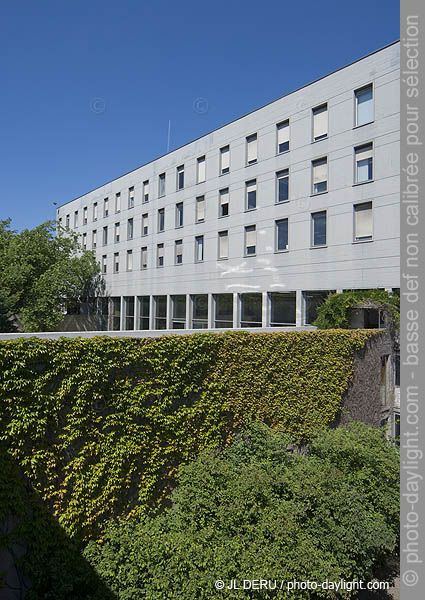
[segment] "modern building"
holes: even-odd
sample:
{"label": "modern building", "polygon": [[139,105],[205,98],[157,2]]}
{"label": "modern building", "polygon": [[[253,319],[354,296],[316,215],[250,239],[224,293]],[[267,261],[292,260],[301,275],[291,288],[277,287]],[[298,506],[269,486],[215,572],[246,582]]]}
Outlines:
{"label": "modern building", "polygon": [[109,310],[108,327],[115,330],[182,329],[301,326],[313,323],[317,307],[329,292],[347,289],[399,288],[399,100],[399,45],[398,41],[305,86],[59,207],[57,221],[80,234],[83,246],[95,252],[106,283],[105,311]]}

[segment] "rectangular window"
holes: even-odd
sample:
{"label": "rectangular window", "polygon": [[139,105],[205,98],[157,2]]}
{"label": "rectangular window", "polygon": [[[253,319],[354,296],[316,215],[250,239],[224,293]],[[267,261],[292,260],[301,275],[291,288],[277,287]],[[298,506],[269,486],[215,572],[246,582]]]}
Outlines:
{"label": "rectangular window", "polygon": [[276,252],[280,252],[288,250],[288,219],[286,218],[275,222],[275,227],[276,231],[275,236],[275,244]]}
{"label": "rectangular window", "polygon": [[121,195],[120,193],[116,193],[115,198],[115,212],[118,213],[120,212],[121,208]]}
{"label": "rectangular window", "polygon": [[129,209],[134,207],[135,196],[134,187],[130,187],[128,193],[128,207]]}
{"label": "rectangular window", "polygon": [[214,324],[215,328],[233,328],[233,294],[229,293],[227,294],[218,294],[214,296],[214,305],[215,309],[214,320]]}
{"label": "rectangular window", "polygon": [[256,254],[256,225],[245,226],[245,256],[251,256]]}
{"label": "rectangular window", "polygon": [[78,227],[78,210],[74,212],[74,228]]}
{"label": "rectangular window", "polygon": [[150,296],[138,296],[139,316],[139,330],[149,330],[150,326]]}
{"label": "rectangular window", "polygon": [[158,210],[158,232],[163,232],[165,229],[165,208],[162,208]]}
{"label": "rectangular window", "polygon": [[257,163],[257,134],[253,134],[246,138],[246,164],[249,165]]}
{"label": "rectangular window", "polygon": [[98,217],[98,204],[96,201],[93,205],[93,221],[97,221]]}
{"label": "rectangular window", "polygon": [[114,242],[117,243],[120,241],[120,223],[118,222],[119,223],[115,223],[114,230]]}
{"label": "rectangular window", "polygon": [[355,126],[360,126],[372,122],[374,119],[373,94],[373,86],[374,85],[370,84],[366,86],[355,91]]}
{"label": "rectangular window", "polygon": [[148,234],[148,215],[147,213],[142,215],[142,236],[147,236]]}
{"label": "rectangular window", "polygon": [[103,229],[103,246],[106,246],[108,243],[108,226],[104,226]]}
{"label": "rectangular window", "polygon": [[181,240],[176,240],[175,243],[175,264],[178,265],[183,263],[183,241]]}
{"label": "rectangular window", "polygon": [[205,220],[205,211],[206,209],[205,198],[204,196],[200,196],[196,198],[196,222],[201,222]]}
{"label": "rectangular window", "polygon": [[132,271],[133,269],[133,254],[132,250],[127,250],[127,256],[126,267],[127,271]]}
{"label": "rectangular window", "polygon": [[327,224],[326,222],[327,218],[326,211],[320,211],[311,215],[312,221],[312,245],[313,247],[326,245],[327,239]]}
{"label": "rectangular window", "polygon": [[290,133],[289,124],[289,119],[280,123],[276,125],[277,135],[277,154],[283,153],[289,151],[289,131]]}
{"label": "rectangular window", "polygon": [[165,196],[166,190],[166,175],[167,174],[163,173],[159,175],[159,197]]}
{"label": "rectangular window", "polygon": [[313,141],[318,141],[327,137],[328,135],[328,108],[326,103],[322,105],[313,109],[312,113],[313,117]]}
{"label": "rectangular window", "polygon": [[246,182],[245,206],[245,210],[252,210],[256,208],[257,196],[257,184],[255,179],[250,181]]}
{"label": "rectangular window", "polygon": [[269,294],[270,306],[270,327],[278,327],[292,325],[296,325],[296,293],[294,292],[285,293],[279,292],[272,292]]}
{"label": "rectangular window", "polygon": [[110,199],[106,198],[104,199],[103,214],[104,217],[108,217],[109,211],[109,200]]}
{"label": "rectangular window", "polygon": [[133,239],[134,231],[134,222],[133,218],[129,218],[127,224],[127,238],[128,240],[132,240]]}
{"label": "rectangular window", "polygon": [[201,183],[206,181],[206,158],[207,157],[203,156],[197,159],[197,183]]}
{"label": "rectangular window", "polygon": [[362,183],[374,180],[373,179],[373,144],[369,143],[355,148],[355,183]]}
{"label": "rectangular window", "polygon": [[111,317],[111,322],[112,330],[120,330],[121,326],[121,297],[113,297],[109,300],[111,300],[111,312],[110,310]]}
{"label": "rectangular window", "polygon": [[164,244],[162,243],[158,244],[157,245],[157,267],[163,267],[164,265]]}
{"label": "rectangular window", "polygon": [[186,329],[186,295],[176,295],[171,297],[172,311],[172,320],[171,325],[172,329]]}
{"label": "rectangular window", "polygon": [[229,240],[228,231],[222,231],[218,233],[218,258],[221,259],[227,259],[229,255]]}
{"label": "rectangular window", "polygon": [[147,264],[148,258],[148,251],[146,246],[141,248],[141,269],[144,270],[148,268],[148,262]]}
{"label": "rectangular window", "polygon": [[354,240],[357,241],[372,240],[373,230],[372,202],[366,202],[360,204],[354,205]]}
{"label": "rectangular window", "polygon": [[240,327],[262,327],[262,293],[246,293],[240,295],[241,309],[241,320]]}
{"label": "rectangular window", "polygon": [[163,295],[164,296],[154,296],[155,318],[155,329],[160,329],[158,330],[166,329],[167,325],[167,296]]}
{"label": "rectangular window", "polygon": [[219,217],[225,217],[229,215],[229,188],[225,188],[219,191]]}
{"label": "rectangular window", "polygon": [[149,202],[149,180],[147,180],[143,182],[143,203],[145,203]]}
{"label": "rectangular window", "polygon": [[178,228],[183,227],[183,202],[181,202],[176,204],[176,213],[175,218],[176,216],[176,222],[175,227]]}
{"label": "rectangular window", "polygon": [[84,207],[83,210],[83,223],[84,225],[87,224],[88,220],[88,207]]}
{"label": "rectangular window", "polygon": [[83,250],[86,250],[87,248],[87,234],[85,233],[83,233],[82,238],[82,246]]}
{"label": "rectangular window", "polygon": [[229,145],[226,146],[221,148],[220,151],[220,174],[226,174],[230,172],[230,149]]}
{"label": "rectangular window", "polygon": [[119,271],[119,253],[117,252],[118,253],[114,253],[114,273],[118,273]]}
{"label": "rectangular window", "polygon": [[286,169],[277,173],[276,174],[276,202],[279,203],[285,202],[289,200],[289,171],[290,170]]}
{"label": "rectangular window", "polygon": [[177,190],[180,190],[184,188],[184,165],[180,165],[182,166],[177,167]]}
{"label": "rectangular window", "polygon": [[95,249],[96,249],[97,243],[97,230],[93,230],[92,233],[92,248]]}
{"label": "rectangular window", "polygon": [[329,294],[335,291],[303,291],[303,296],[305,304],[305,318],[304,320],[306,325],[311,324],[316,320],[317,316],[317,310],[323,303],[326,299]]}
{"label": "rectangular window", "polygon": [[66,216],[66,222],[65,220],[66,228],[68,228],[70,227],[70,216],[68,213]]}
{"label": "rectangular window", "polygon": [[202,236],[197,236],[195,239],[195,262],[199,263],[204,261],[204,237]]}
{"label": "rectangular window", "polygon": [[201,294],[199,295],[191,295],[191,304],[192,314],[191,327],[194,329],[208,329],[208,294]]}
{"label": "rectangular window", "polygon": [[128,296],[124,298],[124,316],[125,320],[124,322],[125,326],[125,330],[134,330],[135,307],[134,296]]}
{"label": "rectangular window", "polygon": [[105,274],[107,273],[107,255],[103,255],[102,258],[102,273]]}
{"label": "rectangular window", "polygon": [[317,194],[322,193],[327,191],[328,167],[327,162],[327,158],[325,157],[320,159],[312,161],[312,176],[313,190],[313,194]]}

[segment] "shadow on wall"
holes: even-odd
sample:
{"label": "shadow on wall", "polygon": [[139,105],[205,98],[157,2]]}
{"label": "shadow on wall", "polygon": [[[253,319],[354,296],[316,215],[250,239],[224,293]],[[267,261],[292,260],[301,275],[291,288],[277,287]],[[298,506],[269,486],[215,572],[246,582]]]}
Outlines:
{"label": "shadow on wall", "polygon": [[71,541],[60,526],[47,512],[36,495],[24,481],[16,464],[4,447],[0,447],[0,600],[22,600],[27,597],[33,600],[116,600],[116,596],[104,584],[93,569],[81,555],[82,547],[76,542]]}

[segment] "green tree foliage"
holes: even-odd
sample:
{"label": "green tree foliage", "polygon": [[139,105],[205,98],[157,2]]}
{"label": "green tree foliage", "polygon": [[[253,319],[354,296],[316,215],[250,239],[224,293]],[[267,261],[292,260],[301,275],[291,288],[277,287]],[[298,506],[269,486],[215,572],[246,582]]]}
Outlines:
{"label": "green tree foliage", "polygon": [[[335,598],[335,593],[324,590],[311,591],[277,590],[216,592],[214,584],[217,579],[225,581],[250,579],[314,581],[370,580],[385,560],[397,548],[398,524],[394,516],[398,508],[398,451],[385,438],[382,431],[357,424],[343,430],[322,432],[308,447],[305,455],[288,453],[288,436],[255,423],[235,439],[230,448],[202,453],[196,460],[180,468],[177,478],[178,486],[172,496],[173,506],[154,517],[111,523],[101,544],[89,543],[84,554],[119,600],[189,600],[273,598]],[[340,592],[340,598],[353,597],[347,592]]]}
{"label": "green tree foliage", "polygon": [[56,226],[52,220],[30,230],[26,229],[18,233],[10,229],[10,220],[0,221],[0,331],[10,331],[14,329],[14,321],[17,317],[26,331],[53,330],[63,318],[63,311],[67,303],[77,301],[94,295],[101,285],[99,269],[92,252],[82,251],[78,241],[78,236],[73,232],[61,230],[55,236]]}

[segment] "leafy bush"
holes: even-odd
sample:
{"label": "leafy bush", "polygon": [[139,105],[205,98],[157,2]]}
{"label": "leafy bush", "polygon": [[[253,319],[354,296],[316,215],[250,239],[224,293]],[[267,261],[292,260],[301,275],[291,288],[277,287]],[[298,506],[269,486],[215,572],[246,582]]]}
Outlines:
{"label": "leafy bush", "polygon": [[[316,581],[370,580],[381,563],[397,546],[398,524],[393,517],[398,507],[398,451],[386,441],[381,431],[358,425],[342,430],[321,433],[308,448],[307,456],[287,452],[289,437],[257,423],[235,439],[231,447],[219,452],[207,451],[190,464],[180,468],[177,478],[178,486],[172,495],[173,506],[157,516],[110,524],[101,545],[91,542],[86,549],[85,556],[119,600],[199,600],[223,597],[231,599],[335,597],[333,593],[321,589],[315,594],[305,591],[215,591],[214,583],[218,578],[228,584],[234,578],[240,583],[245,579]],[[349,592],[341,592],[341,597],[350,597]]]}

